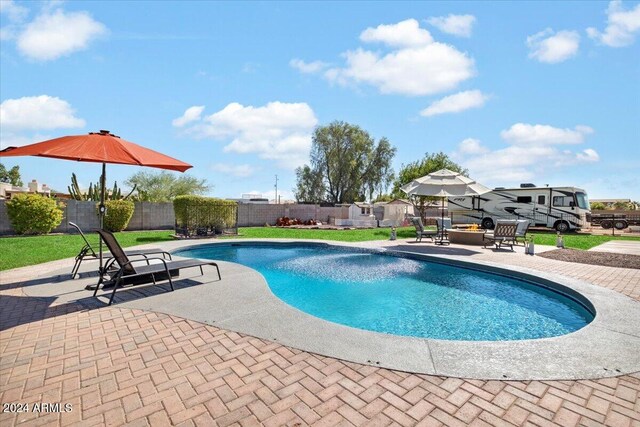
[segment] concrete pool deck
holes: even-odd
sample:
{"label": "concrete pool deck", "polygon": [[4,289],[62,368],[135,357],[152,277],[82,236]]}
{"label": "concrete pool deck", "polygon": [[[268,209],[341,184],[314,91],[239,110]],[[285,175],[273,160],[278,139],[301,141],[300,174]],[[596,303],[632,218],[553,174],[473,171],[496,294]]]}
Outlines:
{"label": "concrete pool deck", "polygon": [[[198,269],[183,270],[175,292],[167,292],[168,285],[125,289],[117,293],[114,301],[119,307],[159,312],[180,317],[283,344],[290,347],[348,361],[415,373],[479,379],[543,380],[601,378],[640,371],[640,303],[607,289],[558,275],[524,268],[515,271],[506,269],[498,263],[476,260],[469,262],[461,255],[448,255],[446,263],[543,282],[549,287],[586,297],[586,303],[595,306],[596,317],[590,324],[570,334],[543,339],[508,341],[452,341],[400,336],[358,329],[326,321],[303,312],[285,303],[273,294],[263,276],[256,271],[236,263],[218,262],[224,277],[219,282],[215,268],[205,268],[206,274],[201,277]],[[98,302],[84,287],[96,282],[96,277],[85,273],[80,280],[68,280],[68,271],[64,269],[47,273],[41,283],[25,288],[24,292],[31,297],[54,298],[56,303],[75,303],[92,307],[103,306],[106,296]],[[208,244],[259,244],[300,245],[300,241],[267,239],[258,241],[220,241]],[[395,251],[420,259],[443,262],[443,257],[425,255],[406,248],[391,247]],[[350,244],[330,242],[312,242],[316,244],[346,247],[367,247],[371,244]],[[194,246],[194,242],[171,243],[171,250]],[[83,266],[85,271],[95,263]],[[108,296],[110,292],[99,293]]]}
{"label": "concrete pool deck", "polygon": [[[354,424],[392,421],[408,425],[431,421],[448,424],[504,420],[516,424],[527,422],[570,424],[585,423],[618,425],[617,421],[640,421],[638,399],[640,384],[637,373],[605,379],[573,381],[494,381],[447,379],[437,376],[408,374],[376,367],[350,363],[282,347],[277,336],[261,340],[233,333],[211,315],[212,325],[182,320],[181,316],[161,314],[160,298],[181,299],[184,311],[201,301],[185,296],[196,291],[215,299],[214,283],[199,285],[197,273],[183,282],[174,293],[165,293],[161,285],[119,292],[114,307],[104,307],[92,298],[74,298],[62,290],[63,281],[56,284],[60,299],[36,295],[58,270],[71,268],[70,260],[2,273],[2,311],[2,402],[33,401],[48,395],[71,399],[81,411],[78,421],[105,419],[106,415],[118,413],[126,423],[142,419],[148,424],[162,416],[176,424],[187,419],[202,425],[212,418],[224,426],[242,420],[275,424],[349,421]],[[569,275],[602,287],[612,287],[638,301],[640,294],[640,275],[632,270],[564,263],[510,252],[461,247],[435,248],[430,244],[414,245],[403,241],[369,243],[364,246],[410,247],[413,251],[426,252],[436,256],[450,255],[515,267]],[[229,292],[238,292],[237,285],[252,272],[222,264],[223,280],[229,275]],[[0,420],[35,419],[38,414],[2,414]],[[256,314],[272,302],[255,299]],[[68,414],[49,414],[52,421],[70,419]],[[144,302],[151,311],[126,307]],[[254,315],[252,324],[264,323],[261,316]],[[184,242],[172,242],[167,247],[176,248]]]}

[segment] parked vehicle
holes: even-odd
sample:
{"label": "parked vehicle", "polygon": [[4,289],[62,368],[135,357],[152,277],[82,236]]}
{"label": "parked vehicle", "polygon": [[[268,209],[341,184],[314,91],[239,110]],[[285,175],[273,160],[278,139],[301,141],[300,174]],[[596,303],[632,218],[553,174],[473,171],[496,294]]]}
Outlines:
{"label": "parked vehicle", "polygon": [[454,223],[476,223],[487,229],[493,229],[497,219],[528,219],[531,226],[545,227],[552,228],[560,232],[565,232],[579,229],[588,224],[591,220],[590,206],[586,192],[582,189],[574,187],[537,187],[532,184],[521,184],[519,188],[509,188],[497,187],[492,191],[479,196],[455,197],[449,197],[448,202],[450,215]]}
{"label": "parked vehicle", "polygon": [[593,214],[591,222],[592,225],[598,225],[605,229],[610,229],[613,227],[618,230],[622,230],[630,226],[640,225],[640,214],[628,214],[613,213],[609,214]]}

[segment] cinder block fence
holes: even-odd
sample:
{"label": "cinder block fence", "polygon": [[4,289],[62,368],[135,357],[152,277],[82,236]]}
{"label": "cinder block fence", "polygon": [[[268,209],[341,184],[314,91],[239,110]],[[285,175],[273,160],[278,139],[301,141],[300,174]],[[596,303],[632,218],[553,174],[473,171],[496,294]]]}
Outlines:
{"label": "cinder block fence", "polygon": [[[135,202],[135,208],[133,216],[127,228],[128,231],[139,230],[148,230],[173,229],[175,224],[175,217],[172,203]],[[69,226],[69,222],[75,222],[82,230],[90,231],[99,227],[99,219],[96,208],[97,202],[87,201],[65,200],[64,216],[60,225],[51,232],[60,233],[75,232],[75,230]],[[15,234],[7,214],[6,201],[0,199],[0,234],[5,235]]]}
{"label": "cinder block fence", "polygon": [[[238,204],[238,227],[274,225],[279,217],[298,218],[302,220],[315,219],[328,224],[333,218],[344,219],[348,218],[348,207],[322,207],[318,205],[294,204]],[[175,215],[172,203],[135,202],[135,208],[133,216],[126,230],[130,231],[139,230],[150,230],[173,229],[175,225]],[[99,220],[96,209],[97,202],[87,201],[66,200],[65,204],[63,222],[52,232],[59,233],[76,232],[68,225],[70,221],[77,224],[84,230],[90,231],[99,227]],[[15,234],[8,218],[5,201],[0,199],[0,235],[9,235]]]}

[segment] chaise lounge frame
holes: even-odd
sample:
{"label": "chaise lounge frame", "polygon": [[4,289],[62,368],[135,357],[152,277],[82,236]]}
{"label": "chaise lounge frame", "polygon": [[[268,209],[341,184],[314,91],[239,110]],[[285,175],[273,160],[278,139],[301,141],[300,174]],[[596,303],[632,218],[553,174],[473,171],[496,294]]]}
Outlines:
{"label": "chaise lounge frame", "polygon": [[[75,263],[71,273],[71,279],[74,279],[78,273],[81,264],[84,259],[88,257],[94,259],[98,259],[99,255],[93,248],[80,227],[76,224],[72,222],[67,223],[77,230],[85,243],[78,254],[75,258]],[[149,249],[125,251],[125,254],[130,257],[133,256],[140,256],[146,259],[150,255],[162,254],[163,258],[168,257],[170,261],[172,258],[170,253],[158,248],[149,248]],[[113,262],[113,258],[110,252],[103,252],[103,258],[107,260],[103,272],[100,272],[101,276]]]}
{"label": "chaise lounge frame", "polygon": [[[215,266],[218,275],[218,279],[221,280],[219,267],[216,262],[193,259],[174,261],[167,261],[163,258],[147,258],[130,260],[112,233],[105,230],[97,230],[106,245],[114,258],[114,262],[118,264],[119,268],[111,278],[110,283],[113,287],[108,305],[112,304],[116,291],[127,284],[139,284],[150,283],[157,284],[156,282],[160,280],[169,280],[170,290],[174,292],[174,287],[172,277],[179,276],[179,270],[187,268],[196,267],[200,268],[201,275],[204,274],[203,267],[205,265]],[[106,282],[102,282],[102,277],[96,288],[93,295],[96,296],[101,283],[104,290]],[[133,267],[136,262],[146,262],[146,265]],[[158,263],[149,263],[150,260],[156,260],[161,261]]]}
{"label": "chaise lounge frame", "polygon": [[425,237],[429,238],[433,242],[436,235],[438,231],[430,230],[425,230],[425,228],[420,217],[411,217],[411,221],[414,226],[416,230],[416,242],[421,242],[422,238]]}

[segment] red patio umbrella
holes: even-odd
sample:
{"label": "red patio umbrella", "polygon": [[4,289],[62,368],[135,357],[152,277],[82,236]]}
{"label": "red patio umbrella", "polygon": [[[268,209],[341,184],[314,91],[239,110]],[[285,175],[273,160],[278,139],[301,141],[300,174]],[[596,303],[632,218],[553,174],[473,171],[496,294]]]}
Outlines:
{"label": "red patio umbrella", "polygon": [[[178,171],[183,172],[193,166],[181,161],[125,140],[105,130],[100,130],[100,132],[81,135],[66,136],[20,147],[9,147],[0,151],[0,157],[19,156],[34,156],[56,158],[77,161],[102,163],[100,214],[100,224],[102,229],[105,210],[104,204],[106,181],[106,163],[137,165]],[[100,272],[102,269],[102,243],[100,239]]]}

